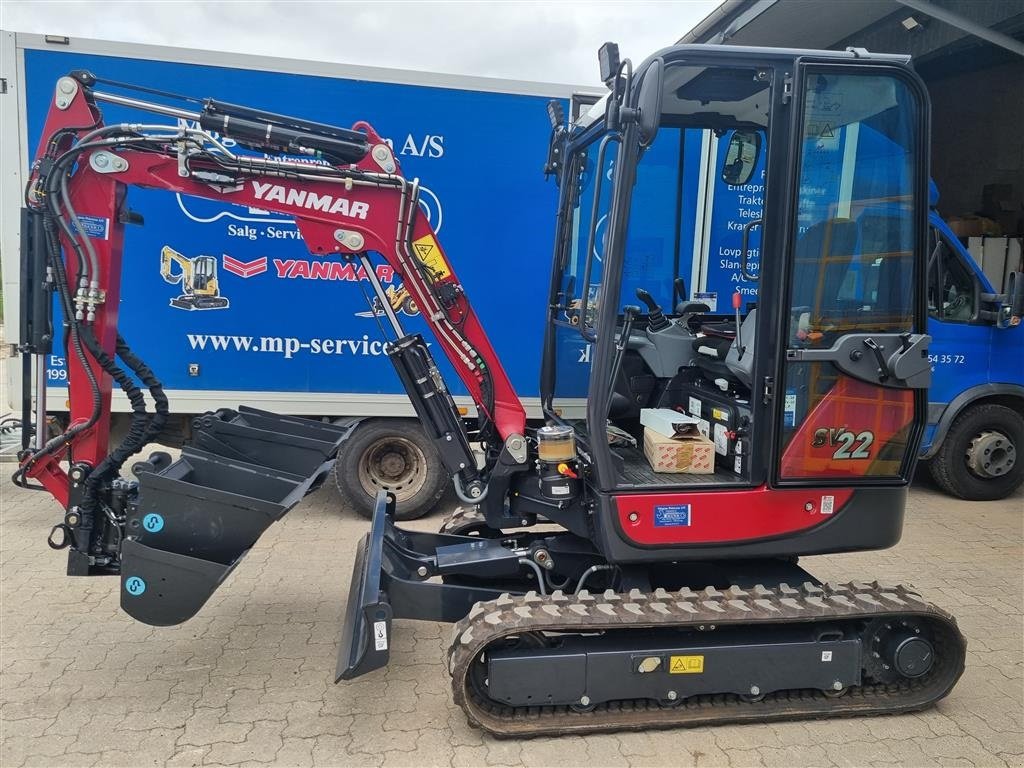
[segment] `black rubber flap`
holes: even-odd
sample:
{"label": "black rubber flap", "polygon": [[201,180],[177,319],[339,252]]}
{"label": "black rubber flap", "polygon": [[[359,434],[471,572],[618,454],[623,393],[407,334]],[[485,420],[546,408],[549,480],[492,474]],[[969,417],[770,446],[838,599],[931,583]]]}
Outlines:
{"label": "black rubber flap", "polygon": [[301,417],[284,416],[261,410],[240,406],[237,411],[227,409],[202,415],[193,420],[194,442],[196,446],[225,457],[262,465],[272,469],[304,475],[310,474],[326,461],[334,458],[340,446],[353,430],[355,425],[339,426]]}
{"label": "black rubber flap", "polygon": [[178,460],[159,472],[140,472],[138,504],[127,520],[128,536],[151,548],[216,562],[225,565],[233,563],[242,552],[250,548],[270,524],[281,517],[304,497],[311,485],[327,472],[332,461],[323,464],[309,477],[270,469],[264,466],[221,457],[203,450],[186,446]]}
{"label": "black rubber flap", "polygon": [[123,542],[121,552],[121,607],[129,615],[144,623],[157,626],[168,626],[181,623],[194,616],[237,564],[244,552],[232,564],[223,564],[150,548],[138,542],[128,539]]}
{"label": "black rubber flap", "polygon": [[391,638],[391,624],[392,612],[387,595],[381,588],[383,542],[387,525],[387,515],[394,513],[394,499],[381,490],[376,498],[371,530],[359,545],[353,570],[336,669],[336,681],[352,679],[382,667],[388,663]]}

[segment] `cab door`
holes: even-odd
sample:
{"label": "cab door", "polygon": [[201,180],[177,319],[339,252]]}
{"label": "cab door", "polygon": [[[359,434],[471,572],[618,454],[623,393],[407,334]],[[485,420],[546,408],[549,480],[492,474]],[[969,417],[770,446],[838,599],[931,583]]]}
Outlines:
{"label": "cab door", "polygon": [[792,184],[794,191],[780,338],[786,341],[776,380],[771,383],[777,418],[774,470],[775,484],[894,484],[910,480],[924,426],[930,369],[925,321],[924,269],[926,260],[928,104],[918,78],[900,64],[804,64],[799,66],[794,88],[796,155]]}

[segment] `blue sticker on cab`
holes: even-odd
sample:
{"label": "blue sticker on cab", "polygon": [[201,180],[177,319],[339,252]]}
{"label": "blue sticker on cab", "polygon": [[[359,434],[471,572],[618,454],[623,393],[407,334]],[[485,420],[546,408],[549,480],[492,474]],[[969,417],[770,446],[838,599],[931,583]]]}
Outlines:
{"label": "blue sticker on cab", "polygon": [[684,505],[655,506],[654,511],[654,525],[659,527],[676,526],[690,526],[691,522],[691,512],[689,503]]}

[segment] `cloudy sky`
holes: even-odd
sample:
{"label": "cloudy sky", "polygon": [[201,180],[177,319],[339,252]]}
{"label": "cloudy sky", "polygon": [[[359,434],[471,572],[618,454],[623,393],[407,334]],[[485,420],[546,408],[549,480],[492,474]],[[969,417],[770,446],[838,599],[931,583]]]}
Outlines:
{"label": "cloudy sky", "polygon": [[311,2],[300,0],[222,2],[181,0],[79,0],[75,2],[38,0],[0,0],[0,25],[4,30],[54,34],[399,68],[531,80],[597,85],[597,47],[606,40],[618,41],[622,54],[638,61],[660,47],[671,44],[720,4],[721,0],[680,0],[621,2],[576,2],[572,0],[540,2]]}

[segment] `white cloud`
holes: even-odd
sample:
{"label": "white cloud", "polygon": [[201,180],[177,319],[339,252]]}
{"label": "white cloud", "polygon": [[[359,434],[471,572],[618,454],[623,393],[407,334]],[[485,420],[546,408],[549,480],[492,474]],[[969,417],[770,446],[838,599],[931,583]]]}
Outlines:
{"label": "white cloud", "polygon": [[460,74],[597,85],[596,49],[608,39],[619,43],[622,54],[638,61],[659,48],[671,44],[717,6],[721,0],[679,0],[660,2],[380,2],[236,1],[207,2],[152,0],[81,0],[77,2],[38,0],[1,0],[0,25],[7,30],[164,45]]}

